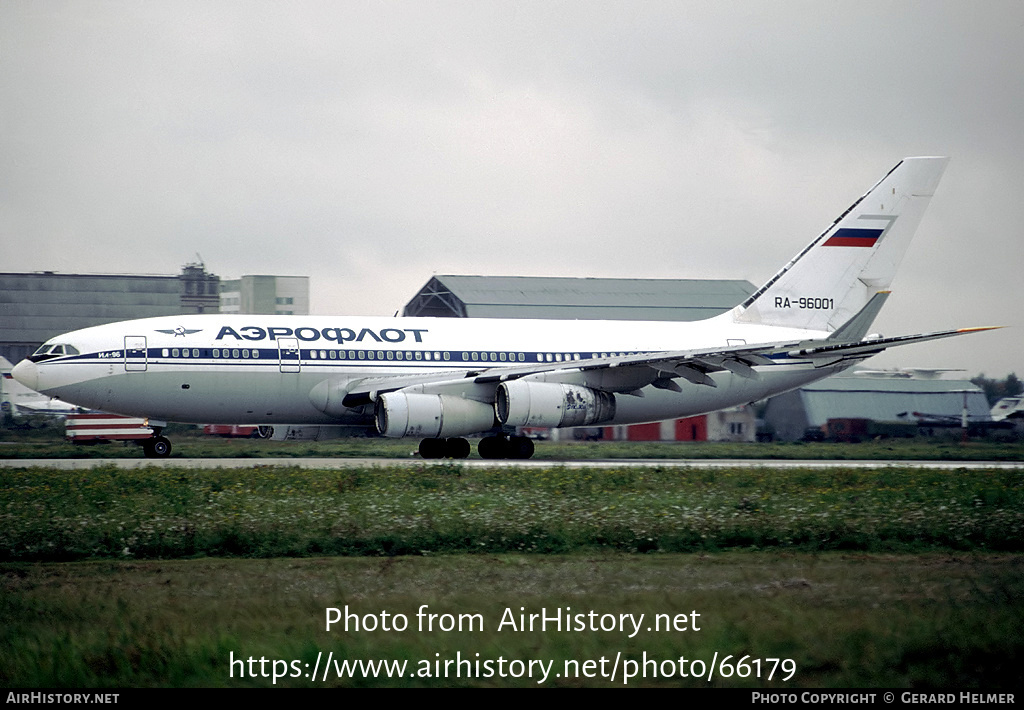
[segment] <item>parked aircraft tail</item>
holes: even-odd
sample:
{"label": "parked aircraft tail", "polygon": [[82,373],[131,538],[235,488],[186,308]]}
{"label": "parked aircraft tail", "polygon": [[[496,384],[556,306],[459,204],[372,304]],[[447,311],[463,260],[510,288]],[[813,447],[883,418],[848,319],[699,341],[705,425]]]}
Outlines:
{"label": "parked aircraft tail", "polygon": [[885,298],[876,298],[876,294],[887,290],[948,162],[947,157],[917,157],[904,159],[766,283],[732,312],[735,322],[801,328],[833,332],[842,329],[857,316],[855,331],[865,333]]}

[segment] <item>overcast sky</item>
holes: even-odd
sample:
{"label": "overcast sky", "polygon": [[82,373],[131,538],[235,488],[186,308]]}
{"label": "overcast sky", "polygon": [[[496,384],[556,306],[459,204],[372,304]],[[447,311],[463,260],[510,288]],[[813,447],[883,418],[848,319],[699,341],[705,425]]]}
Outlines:
{"label": "overcast sky", "polygon": [[0,271],[175,273],[199,255],[223,279],[249,274],[309,275],[313,313],[391,315],[435,273],[672,278],[744,278],[760,285],[904,156],[949,154],[952,160],[905,260],[876,328],[886,336],[976,325],[1008,325],[1005,330],[892,350],[870,361],[876,367],[950,367],[993,376],[1024,372],[1024,234],[1024,2],[551,2],[308,2],[158,2],[2,0],[0,21]]}

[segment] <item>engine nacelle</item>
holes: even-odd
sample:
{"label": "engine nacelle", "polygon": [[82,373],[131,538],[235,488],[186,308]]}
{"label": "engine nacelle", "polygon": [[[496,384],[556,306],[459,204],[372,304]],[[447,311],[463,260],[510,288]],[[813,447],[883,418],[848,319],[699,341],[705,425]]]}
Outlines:
{"label": "engine nacelle", "polygon": [[348,392],[349,382],[334,380],[324,380],[312,388],[309,397],[310,401],[316,409],[330,416],[341,417],[348,413],[348,408],[344,406],[343,401]]}
{"label": "engine nacelle", "polygon": [[614,394],[576,385],[519,380],[501,383],[497,389],[496,410],[498,419],[502,425],[535,427],[563,427],[586,426],[612,420],[615,414],[615,398]]}
{"label": "engine nacelle", "polygon": [[375,421],[378,432],[383,436],[398,438],[406,436],[429,438],[457,437],[488,430],[494,426],[494,410],[491,405],[473,400],[447,395],[419,394],[400,392],[392,392],[378,396],[375,409]]}

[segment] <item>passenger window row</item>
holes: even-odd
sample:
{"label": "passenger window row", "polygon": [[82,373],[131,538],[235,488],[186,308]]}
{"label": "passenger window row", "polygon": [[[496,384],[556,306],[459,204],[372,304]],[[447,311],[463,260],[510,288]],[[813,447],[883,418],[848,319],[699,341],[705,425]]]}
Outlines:
{"label": "passenger window row", "polygon": [[[452,354],[447,351],[357,350],[314,350],[302,351],[305,360],[343,360],[356,361],[360,360],[419,361],[453,361]],[[578,353],[543,353],[462,351],[461,362],[515,363],[520,362],[569,362],[581,360],[585,355]],[[211,357],[215,359],[277,359],[279,355],[278,349],[216,348],[211,350],[182,348],[162,348],[161,356],[167,358],[190,358]],[[634,354],[625,352],[592,352],[585,357],[599,358],[618,357]],[[285,350],[285,354],[295,358],[299,356],[298,352]]]}

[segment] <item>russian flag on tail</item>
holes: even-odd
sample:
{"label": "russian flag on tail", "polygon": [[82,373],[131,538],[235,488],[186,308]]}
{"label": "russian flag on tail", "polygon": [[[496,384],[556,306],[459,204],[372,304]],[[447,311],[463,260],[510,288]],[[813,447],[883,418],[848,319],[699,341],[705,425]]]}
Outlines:
{"label": "russian flag on tail", "polygon": [[856,228],[841,228],[826,240],[822,246],[867,247],[873,247],[883,232],[883,229]]}

